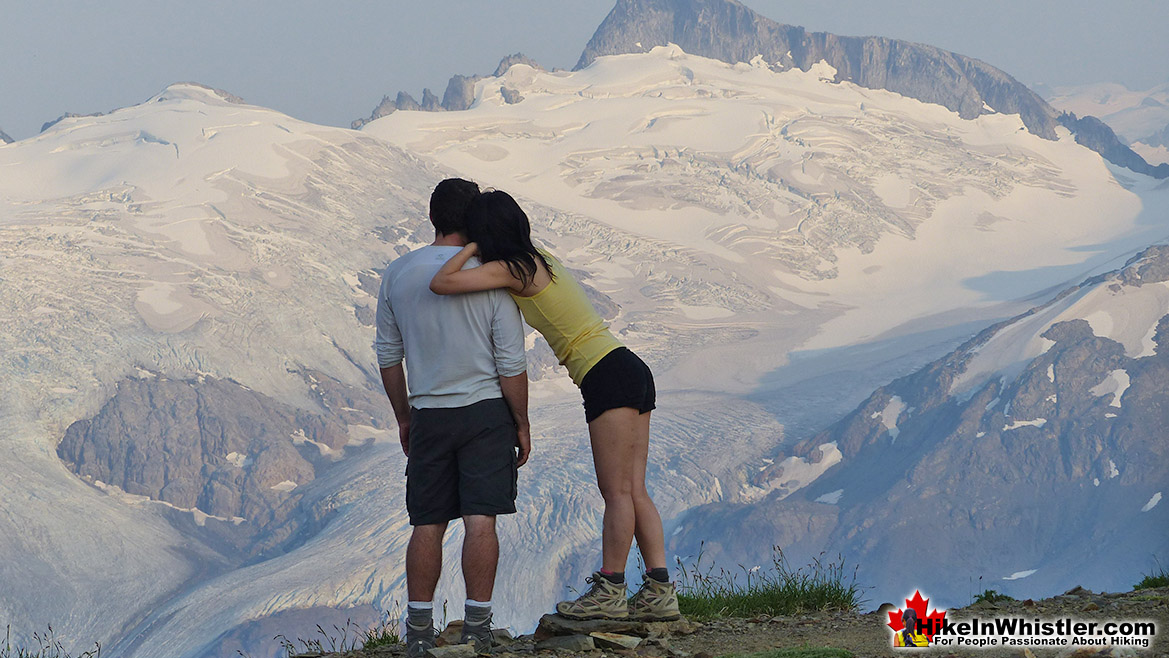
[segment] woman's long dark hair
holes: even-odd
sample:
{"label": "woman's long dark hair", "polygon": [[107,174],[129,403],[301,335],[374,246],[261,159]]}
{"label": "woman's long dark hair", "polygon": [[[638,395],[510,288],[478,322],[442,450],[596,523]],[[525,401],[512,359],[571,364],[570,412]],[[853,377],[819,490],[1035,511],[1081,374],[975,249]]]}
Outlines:
{"label": "woman's long dark hair", "polygon": [[525,287],[531,283],[537,272],[536,258],[543,264],[551,277],[552,269],[548,259],[536,249],[530,238],[530,224],[528,218],[513,197],[502,191],[495,190],[481,193],[470,202],[466,211],[465,220],[468,239],[478,244],[480,259],[484,262],[503,261],[511,274],[523,283]]}

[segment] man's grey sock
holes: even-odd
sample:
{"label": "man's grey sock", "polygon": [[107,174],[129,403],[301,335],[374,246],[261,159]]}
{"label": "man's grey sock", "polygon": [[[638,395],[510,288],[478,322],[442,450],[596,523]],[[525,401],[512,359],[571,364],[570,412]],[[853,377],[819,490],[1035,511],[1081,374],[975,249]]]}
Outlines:
{"label": "man's grey sock", "polygon": [[492,605],[490,601],[486,602],[473,601],[468,599],[465,605],[465,616],[464,620],[466,624],[480,626],[490,621],[492,612]]}
{"label": "man's grey sock", "polygon": [[433,605],[416,605],[415,602],[410,602],[407,606],[407,624],[410,630],[414,630],[420,632],[430,630],[433,624]]}

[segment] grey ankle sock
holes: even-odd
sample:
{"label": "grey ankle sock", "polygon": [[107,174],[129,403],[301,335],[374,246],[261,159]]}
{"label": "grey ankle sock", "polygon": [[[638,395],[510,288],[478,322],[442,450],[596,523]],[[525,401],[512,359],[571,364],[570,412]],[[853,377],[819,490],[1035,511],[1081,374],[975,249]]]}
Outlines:
{"label": "grey ankle sock", "polygon": [[646,575],[650,578],[660,583],[669,583],[669,573],[667,568],[662,567],[648,570]]}
{"label": "grey ankle sock", "polygon": [[465,606],[465,615],[464,619],[466,624],[480,626],[490,621],[492,613],[492,608],[490,604],[482,605],[474,605],[469,602]]}
{"label": "grey ankle sock", "polygon": [[420,608],[407,605],[407,623],[410,628],[417,631],[423,631],[428,630],[432,627],[433,621],[433,608]]}

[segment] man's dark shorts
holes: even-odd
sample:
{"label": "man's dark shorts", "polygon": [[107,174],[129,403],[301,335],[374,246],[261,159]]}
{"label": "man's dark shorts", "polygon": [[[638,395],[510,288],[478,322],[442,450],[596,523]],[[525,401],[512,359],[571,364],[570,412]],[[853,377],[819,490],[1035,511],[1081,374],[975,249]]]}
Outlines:
{"label": "man's dark shorts", "polygon": [[411,409],[411,417],[406,502],[411,524],[416,526],[442,523],[467,515],[498,515],[515,513],[517,486],[516,426],[506,402],[496,398],[457,408]]}

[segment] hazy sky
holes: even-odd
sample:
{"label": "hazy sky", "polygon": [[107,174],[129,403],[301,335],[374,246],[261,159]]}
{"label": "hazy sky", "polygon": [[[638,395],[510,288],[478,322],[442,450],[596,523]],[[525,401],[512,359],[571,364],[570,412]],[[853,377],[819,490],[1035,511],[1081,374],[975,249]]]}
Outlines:
{"label": "hazy sky", "polygon": [[[0,127],[18,140],[38,133],[41,124],[67,112],[105,111],[141,102],[175,81],[195,81],[228,90],[250,101],[317,123],[346,126],[355,118],[367,116],[383,95],[405,89],[419,99],[424,86],[441,96],[450,74],[490,73],[503,56],[520,50],[547,67],[571,67],[615,0],[331,0],[103,0],[0,0]],[[1069,85],[1107,81],[1142,90],[1169,81],[1169,1],[1149,0],[746,0],[747,5],[778,21],[846,35],[880,35],[928,43],[985,60],[1028,84]]]}

